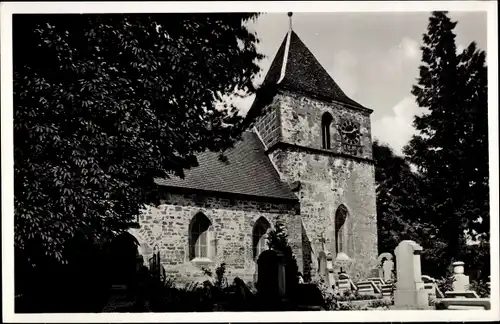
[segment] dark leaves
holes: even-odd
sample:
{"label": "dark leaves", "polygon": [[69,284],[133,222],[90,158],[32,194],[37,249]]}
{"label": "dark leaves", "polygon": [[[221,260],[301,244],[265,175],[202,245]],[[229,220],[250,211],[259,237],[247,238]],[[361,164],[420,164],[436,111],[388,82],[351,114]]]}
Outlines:
{"label": "dark leaves", "polygon": [[232,145],[242,131],[242,121],[235,111],[216,111],[214,98],[219,98],[216,94],[226,94],[235,88],[251,93],[251,79],[260,69],[255,63],[261,56],[255,49],[256,37],[241,23],[255,14],[239,14],[155,15],[22,15],[14,17],[14,106],[16,246],[23,247],[29,241],[37,239],[51,256],[61,258],[62,246],[77,228],[91,226],[99,230],[92,234],[99,236],[107,235],[135,218],[142,206],[154,200],[149,193],[154,191],[153,177],[164,177],[168,171],[181,176],[184,169],[197,165],[195,154],[205,150],[222,151]]}

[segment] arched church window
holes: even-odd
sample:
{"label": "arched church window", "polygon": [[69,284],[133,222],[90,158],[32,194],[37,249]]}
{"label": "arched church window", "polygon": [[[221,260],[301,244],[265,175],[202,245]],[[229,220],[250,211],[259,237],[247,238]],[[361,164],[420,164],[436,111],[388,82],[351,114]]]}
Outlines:
{"label": "arched church window", "polygon": [[189,240],[190,254],[190,260],[197,258],[212,258],[214,253],[214,248],[215,244],[213,227],[211,221],[202,213],[197,213],[193,218],[190,225]]}
{"label": "arched church window", "polygon": [[345,232],[346,225],[346,221],[348,217],[348,210],[344,205],[340,205],[337,210],[335,216],[335,246],[337,254],[341,252],[346,252],[347,246],[347,238]]}
{"label": "arched church window", "polygon": [[331,115],[327,112],[323,114],[322,121],[322,148],[325,149],[329,149],[331,148],[331,144],[330,127],[333,119]]}
{"label": "arched church window", "polygon": [[264,217],[260,217],[256,222],[253,229],[253,256],[256,260],[262,252],[268,249],[267,244],[267,234],[271,227],[268,221]]}

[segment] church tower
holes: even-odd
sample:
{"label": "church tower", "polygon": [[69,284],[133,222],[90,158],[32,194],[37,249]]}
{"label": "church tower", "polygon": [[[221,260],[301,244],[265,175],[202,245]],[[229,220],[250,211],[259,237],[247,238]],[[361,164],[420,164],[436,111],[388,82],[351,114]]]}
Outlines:
{"label": "church tower", "polygon": [[314,278],[325,273],[324,254],[330,254],[334,259],[348,256],[350,260],[344,269],[353,280],[366,278],[377,261],[377,227],[375,181],[370,120],[371,110],[348,98],[299,37],[290,27],[272,63],[247,117],[255,120],[255,129],[266,146],[267,153],[277,168],[283,181],[289,184],[300,200],[300,213],[302,221],[302,244],[303,264],[299,265],[305,276]]}

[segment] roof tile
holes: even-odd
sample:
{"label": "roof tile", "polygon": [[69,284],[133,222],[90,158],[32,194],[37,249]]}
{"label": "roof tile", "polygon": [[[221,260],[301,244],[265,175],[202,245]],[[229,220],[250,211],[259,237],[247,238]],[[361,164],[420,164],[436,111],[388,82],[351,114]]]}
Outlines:
{"label": "roof tile", "polygon": [[290,43],[287,50],[287,44],[288,33],[285,37],[277,53],[263,82],[263,87],[277,84],[280,78],[284,59],[287,58],[283,79],[279,82],[279,86],[294,91],[298,91],[325,100],[332,100],[348,104],[357,108],[367,109],[347,96],[336,83],[294,31],[291,31],[290,38]]}
{"label": "roof tile", "polygon": [[288,185],[282,182],[277,172],[265,152],[264,146],[256,134],[252,132],[244,132],[241,141],[237,142],[234,147],[226,152],[227,162],[219,160],[219,153],[207,151],[197,156],[199,166],[186,170],[184,179],[174,176],[155,179],[156,184],[163,186],[194,189],[208,191],[229,193],[288,200],[298,200]]}

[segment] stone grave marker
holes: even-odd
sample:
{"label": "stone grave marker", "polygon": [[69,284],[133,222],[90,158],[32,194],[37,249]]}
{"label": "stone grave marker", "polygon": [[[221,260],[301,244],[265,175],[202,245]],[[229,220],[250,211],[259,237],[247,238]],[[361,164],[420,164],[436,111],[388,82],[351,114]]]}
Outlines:
{"label": "stone grave marker", "polygon": [[383,274],[384,274],[383,278],[385,282],[388,282],[392,280],[392,275],[394,267],[394,263],[392,259],[388,260],[385,260],[382,267],[383,269]]}
{"label": "stone grave marker", "polygon": [[332,288],[334,285],[335,287],[335,280],[334,271],[333,258],[331,253],[329,251],[327,254],[327,268],[328,274],[329,288]]}
{"label": "stone grave marker", "polygon": [[257,289],[260,295],[270,299],[277,299],[281,294],[284,287],[284,278],[280,279],[283,271],[280,268],[280,263],[278,253],[273,250],[265,250],[259,257],[257,262],[258,268]]}
{"label": "stone grave marker", "polygon": [[394,267],[393,255],[390,253],[387,252],[380,254],[378,258],[378,262],[380,267],[381,278],[383,278],[384,282],[388,282],[392,280],[393,273]]}
{"label": "stone grave marker", "polygon": [[469,276],[465,275],[464,272],[464,262],[459,261],[452,263],[454,275],[452,276],[456,279],[453,283],[453,291],[468,291],[469,289]]}
{"label": "stone grave marker", "polygon": [[428,307],[428,292],[425,290],[421,275],[421,268],[420,255],[422,251],[422,247],[414,241],[408,240],[404,240],[395,248],[397,280],[396,289],[394,296],[395,307],[409,309],[422,309]]}

